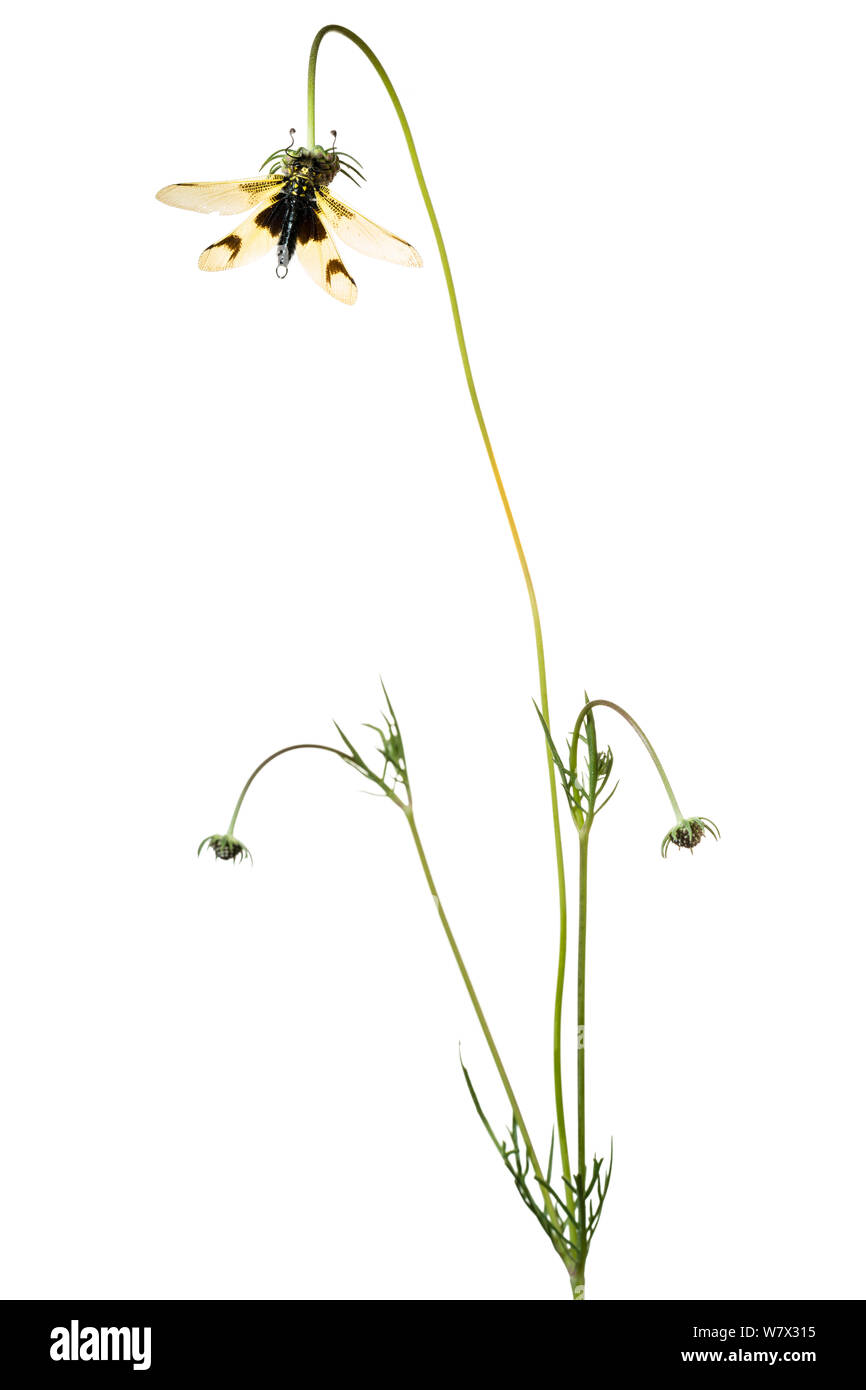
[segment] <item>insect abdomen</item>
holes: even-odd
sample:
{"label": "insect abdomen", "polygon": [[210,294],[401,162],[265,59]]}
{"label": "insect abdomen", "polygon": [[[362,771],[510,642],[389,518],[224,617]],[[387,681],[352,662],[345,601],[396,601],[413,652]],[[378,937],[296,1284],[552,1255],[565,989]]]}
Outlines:
{"label": "insect abdomen", "polygon": [[284,223],[277,250],[278,265],[287,266],[294,253],[297,239],[298,215],[297,201],[290,198],[288,207],[286,211]]}
{"label": "insect abdomen", "polygon": [[295,223],[296,219],[295,200],[290,197],[280,196],[274,202],[263,208],[255,218],[256,225],[271,234],[277,242],[277,256],[278,266],[287,266],[294,252],[296,236]]}

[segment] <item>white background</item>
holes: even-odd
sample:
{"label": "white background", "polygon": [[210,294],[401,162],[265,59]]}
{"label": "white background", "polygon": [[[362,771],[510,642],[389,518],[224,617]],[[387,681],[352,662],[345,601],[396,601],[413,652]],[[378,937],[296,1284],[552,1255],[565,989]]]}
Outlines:
{"label": "white background", "polygon": [[359,52],[332,36],[320,53],[319,122],[364,162],[370,182],[341,196],[418,246],[426,268],[417,274],[346,254],[361,294],[352,310],[326,299],[297,268],[279,285],[270,260],[222,277],[197,272],[199,250],[235,224],[162,207],[152,195],[168,181],[248,177],[295,124],[303,139],[307,45],[322,22],[350,23],[377,49],[406,105],[450,252],[477,381],[536,581],[548,648],[554,730],[562,740],[586,689],[625,704],[654,740],[686,811],[718,820],[723,840],[661,861],[658,844],[673,819],[656,776],[628,728],[601,714],[623,784],[593,835],[589,959],[589,1143],[602,1153],[615,1135],[616,1170],[587,1276],[592,1298],[863,1297],[863,686],[861,666],[864,294],[864,12],[857,3],[347,4],[341,8],[151,2],[146,6],[42,4],[12,17],[2,102],[6,147],[4,593],[2,1044],[2,1295],[567,1300],[564,1271],[512,1188],[474,1114],[458,1068],[458,1042],[497,1129],[509,1116],[399,815],[333,760],[300,754],[266,770],[237,824],[256,867],[195,860],[200,837],[224,828],[245,775],[276,746],[376,718],[384,675],[404,727],[420,825],[439,885],[539,1148],[546,1150],[553,1112],[549,1049],[558,923],[530,618],[521,579],[467,398],[431,233],[388,99]]}

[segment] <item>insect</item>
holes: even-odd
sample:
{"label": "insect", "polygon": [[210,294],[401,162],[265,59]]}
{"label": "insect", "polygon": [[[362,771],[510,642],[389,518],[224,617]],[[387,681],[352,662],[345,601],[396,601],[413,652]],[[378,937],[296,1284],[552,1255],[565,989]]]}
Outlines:
{"label": "insect", "polygon": [[340,172],[356,183],[365,177],[356,158],[336,149],[336,132],[331,132],[335,143],[330,149],[287,146],[268,157],[260,168],[270,165],[266,176],[242,181],[172,184],[160,190],[155,197],[165,204],[190,210],[226,214],[252,210],[246,220],[202,252],[198,263],[201,270],[214,271],[242,266],[276,248],[277,276],[284,279],[295,254],[304,270],[322,289],[342,303],[353,304],[357,298],[357,287],[341,258],[331,233],[358,252],[404,266],[421,267],[421,257],[411,245],[382,228],[333,196],[328,187]]}

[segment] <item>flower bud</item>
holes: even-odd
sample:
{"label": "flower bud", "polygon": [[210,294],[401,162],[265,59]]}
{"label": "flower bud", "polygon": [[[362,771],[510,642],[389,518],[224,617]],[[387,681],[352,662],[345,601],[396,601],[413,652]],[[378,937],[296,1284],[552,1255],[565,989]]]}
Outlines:
{"label": "flower bud", "polygon": [[675,845],[679,848],[686,848],[693,852],[694,847],[708,834],[717,840],[721,837],[717,826],[707,818],[699,817],[681,820],[667,833],[662,842],[661,850],[662,856],[666,857],[671,844]]}
{"label": "flower bud", "polygon": [[242,860],[249,858],[252,862],[252,857],[246,846],[232,835],[224,834],[205,837],[198,848],[198,856],[206,846],[213,851],[217,859],[233,861]]}

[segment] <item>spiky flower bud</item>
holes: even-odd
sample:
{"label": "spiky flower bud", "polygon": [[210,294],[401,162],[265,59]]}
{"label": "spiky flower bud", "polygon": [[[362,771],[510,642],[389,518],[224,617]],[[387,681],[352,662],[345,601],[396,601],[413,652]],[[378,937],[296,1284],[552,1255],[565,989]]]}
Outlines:
{"label": "spiky flower bud", "polygon": [[233,861],[242,860],[249,858],[252,862],[252,856],[246,846],[232,835],[228,834],[207,836],[198,847],[198,856],[206,846],[213,851],[217,859]]}
{"label": "spiky flower bud", "polygon": [[669,847],[673,844],[680,848],[685,848],[692,852],[695,846],[708,834],[717,840],[721,837],[717,826],[707,818],[699,817],[680,820],[672,829],[668,831],[662,842],[661,849],[662,856],[666,858]]}

